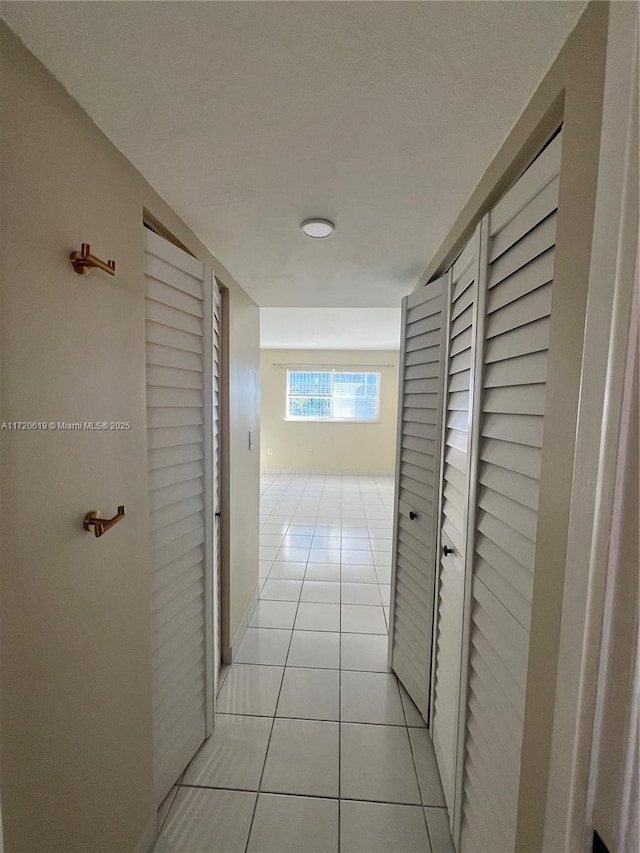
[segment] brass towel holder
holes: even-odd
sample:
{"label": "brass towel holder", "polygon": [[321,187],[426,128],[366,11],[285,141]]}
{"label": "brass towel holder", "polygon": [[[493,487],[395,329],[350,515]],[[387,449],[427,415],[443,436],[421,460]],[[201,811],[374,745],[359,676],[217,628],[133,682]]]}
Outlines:
{"label": "brass towel holder", "polygon": [[111,275],[115,275],[115,261],[111,260],[104,262],[90,253],[90,244],[82,243],[80,252],[75,251],[70,254],[70,261],[76,273],[80,275],[87,275],[94,268],[98,268]]}
{"label": "brass towel holder", "polygon": [[100,511],[92,511],[86,514],[84,521],[84,529],[95,534],[96,538],[100,537],[118,523],[125,515],[125,508],[123,504],[117,508],[117,514],[110,519],[102,519]]}

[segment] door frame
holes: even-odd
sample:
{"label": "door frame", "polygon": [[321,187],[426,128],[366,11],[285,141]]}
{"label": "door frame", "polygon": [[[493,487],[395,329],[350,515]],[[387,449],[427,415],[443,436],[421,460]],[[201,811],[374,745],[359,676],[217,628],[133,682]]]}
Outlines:
{"label": "door frame", "polygon": [[609,547],[625,364],[633,291],[637,288],[638,226],[638,6],[632,3],[610,3],[597,185],[591,249],[581,386],[590,390],[580,395],[565,572],[556,690],[553,711],[553,734],[544,831],[544,849],[581,849],[589,842],[590,822],[588,794]]}

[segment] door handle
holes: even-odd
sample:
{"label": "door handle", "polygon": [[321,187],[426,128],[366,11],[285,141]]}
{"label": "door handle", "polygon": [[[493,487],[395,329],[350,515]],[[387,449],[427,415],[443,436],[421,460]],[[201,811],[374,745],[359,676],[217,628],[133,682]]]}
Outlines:
{"label": "door handle", "polygon": [[412,511],[409,512],[409,516],[410,520],[415,520],[418,516],[417,512],[416,512],[412,510]]}
{"label": "door handle", "polygon": [[456,549],[450,548],[445,544],[443,547],[443,552],[444,556],[448,556],[450,554],[454,554]]}

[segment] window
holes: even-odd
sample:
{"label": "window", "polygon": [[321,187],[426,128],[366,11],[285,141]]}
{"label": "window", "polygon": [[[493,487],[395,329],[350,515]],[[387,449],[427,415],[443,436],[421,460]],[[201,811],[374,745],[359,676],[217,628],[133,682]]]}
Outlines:
{"label": "window", "polygon": [[350,372],[338,370],[309,371],[295,370],[287,370],[287,408],[286,417],[290,420],[309,420],[359,422],[377,422],[379,411],[380,372]]}

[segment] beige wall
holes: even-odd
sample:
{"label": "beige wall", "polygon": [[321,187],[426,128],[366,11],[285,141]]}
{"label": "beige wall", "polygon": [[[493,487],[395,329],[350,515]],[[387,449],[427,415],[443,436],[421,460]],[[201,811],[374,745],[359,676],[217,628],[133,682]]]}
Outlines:
{"label": "beige wall", "polygon": [[[2,793],[5,851],[82,853],[132,851],[144,833],[153,829],[149,570],[145,403],[143,207],[196,255],[211,264],[228,292],[229,391],[232,401],[226,446],[232,486],[225,507],[228,517],[242,520],[230,525],[226,542],[235,575],[230,589],[232,620],[237,622],[257,582],[259,452],[248,450],[247,429],[258,429],[258,309],[39,62],[0,24],[2,58],[2,184],[1,397],[0,421],[130,420],[134,428],[128,432],[0,432],[2,537],[0,590]],[[112,279],[97,271],[85,279],[74,274],[67,257],[84,240],[98,255],[116,259],[118,275]],[[82,529],[82,518],[89,509],[113,512],[119,503],[126,504],[127,518],[99,541]]]}
{"label": "beige wall", "polygon": [[[260,380],[259,363],[259,310],[246,294],[238,288],[235,296],[230,299],[228,320],[229,362],[228,427],[227,442],[231,451],[228,457],[231,475],[229,479],[229,508],[227,514],[227,528],[230,544],[228,565],[230,570],[228,590],[229,600],[229,614],[228,635],[223,634],[223,647],[230,646],[240,626],[244,614],[252,598],[257,592],[257,565],[259,517]],[[249,449],[249,430],[253,431],[253,450]]]}
{"label": "beige wall", "polygon": [[[261,351],[262,400],[261,405],[261,460],[262,470],[374,473],[390,474],[394,471],[397,412],[398,369],[398,351],[281,350],[265,349]],[[344,366],[357,365],[386,365],[380,368],[381,378],[380,413],[379,422],[370,424],[301,422],[285,420],[287,364],[296,366],[311,364]],[[273,448],[273,455],[267,455],[268,448]]]}

